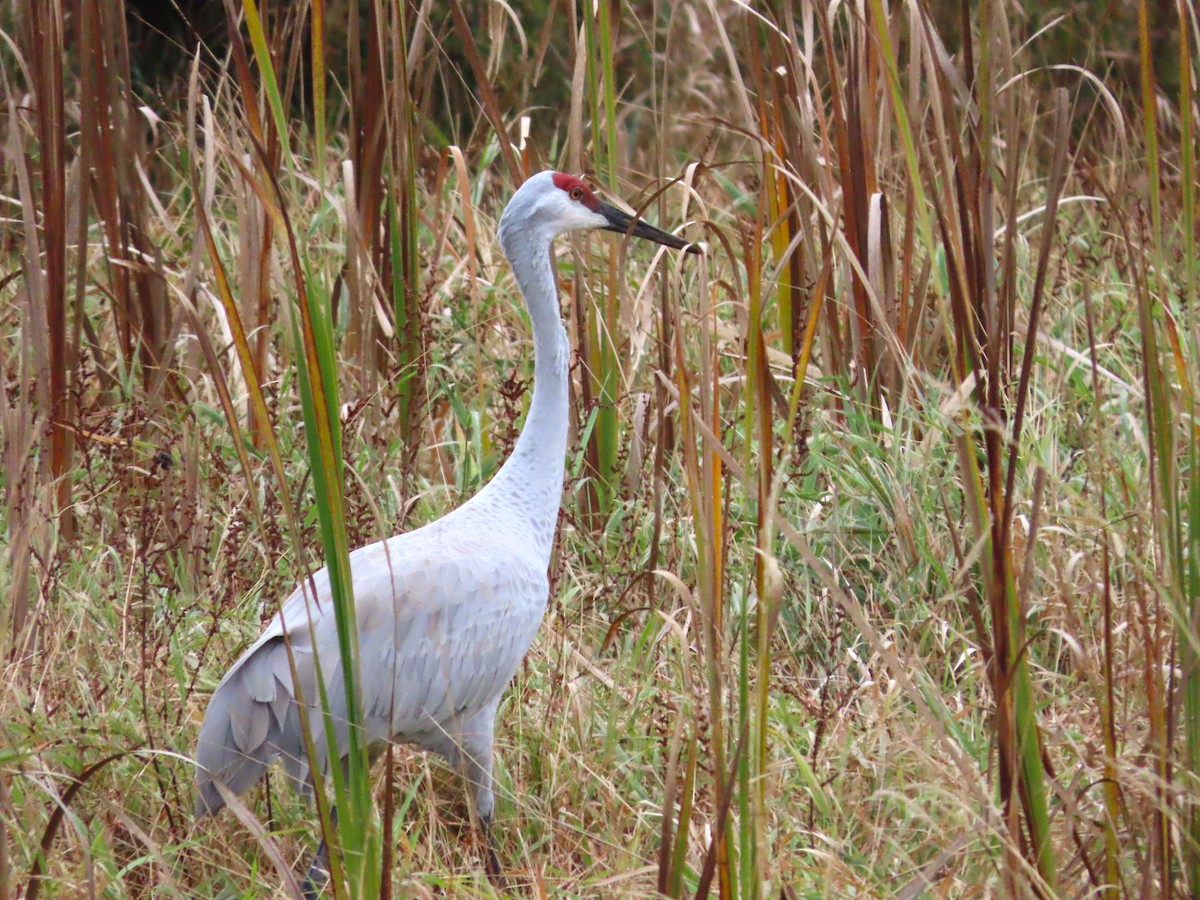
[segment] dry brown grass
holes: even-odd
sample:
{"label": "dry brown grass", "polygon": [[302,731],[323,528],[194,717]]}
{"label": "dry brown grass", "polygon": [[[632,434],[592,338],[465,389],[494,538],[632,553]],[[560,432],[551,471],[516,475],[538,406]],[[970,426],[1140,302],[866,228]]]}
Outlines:
{"label": "dry brown grass", "polygon": [[[577,350],[571,455],[547,621],[500,712],[498,788],[502,852],[518,892],[536,896],[896,897],[1187,897],[1200,889],[1200,675],[1195,666],[1200,600],[1200,438],[1195,422],[1200,346],[1194,196],[1196,12],[1140,21],[1140,86],[1102,68],[1127,35],[1086,4],[1050,26],[1003,4],[951,7],[727,3],[587,6],[269,4],[262,12],[274,86],[239,17],[233,44],[154,89],[142,83],[118,5],[82,0],[0,3],[0,373],[6,566],[0,567],[0,896],[286,896],[275,868],[300,866],[318,826],[310,809],[274,782],[246,798],[261,835],[231,816],[194,826],[188,755],[211,687],[298,577],[324,561],[299,391],[304,296],[333,327],[345,476],[343,525],[352,546],[428,521],[470,496],[505,457],[526,401],[528,335],[493,227],[520,174],[549,165],[583,170],[655,219],[710,247],[691,263],[594,237],[559,251],[564,313]],[[489,896],[455,779],[436,762],[401,750],[375,798],[391,797],[389,864],[395,896]],[[319,12],[327,23],[314,76],[307,22]]]}

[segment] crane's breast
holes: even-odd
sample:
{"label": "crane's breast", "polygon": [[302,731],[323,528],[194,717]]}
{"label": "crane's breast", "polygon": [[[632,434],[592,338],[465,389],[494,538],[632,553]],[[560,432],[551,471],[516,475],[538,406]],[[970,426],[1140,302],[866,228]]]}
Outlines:
{"label": "crane's breast", "polygon": [[548,587],[546,570],[519,553],[500,552],[494,547],[467,547],[475,552],[452,552],[450,548],[404,557],[393,553],[388,577],[373,584],[355,582],[364,705],[376,737],[411,738],[450,727],[454,721],[469,717],[500,695],[514,674],[536,634],[546,606]]}

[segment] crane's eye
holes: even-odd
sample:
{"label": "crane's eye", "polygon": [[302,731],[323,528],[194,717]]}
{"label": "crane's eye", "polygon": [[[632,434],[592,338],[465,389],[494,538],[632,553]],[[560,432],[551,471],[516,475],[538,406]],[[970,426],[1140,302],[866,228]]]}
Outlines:
{"label": "crane's eye", "polygon": [[576,202],[581,202],[583,199],[584,193],[582,188],[578,186],[570,188],[569,197]]}

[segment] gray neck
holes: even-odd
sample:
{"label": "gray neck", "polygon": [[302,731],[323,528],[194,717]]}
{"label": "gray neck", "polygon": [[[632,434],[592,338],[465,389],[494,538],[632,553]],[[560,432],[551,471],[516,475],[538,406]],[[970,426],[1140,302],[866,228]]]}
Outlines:
{"label": "gray neck", "polygon": [[478,497],[514,516],[531,531],[530,537],[548,563],[562,496],[569,412],[568,385],[569,343],[560,316],[557,288],[550,253],[550,237],[532,230],[503,236],[502,243],[527,306],[532,325],[535,361],[533,393],[530,408],[512,454]]}

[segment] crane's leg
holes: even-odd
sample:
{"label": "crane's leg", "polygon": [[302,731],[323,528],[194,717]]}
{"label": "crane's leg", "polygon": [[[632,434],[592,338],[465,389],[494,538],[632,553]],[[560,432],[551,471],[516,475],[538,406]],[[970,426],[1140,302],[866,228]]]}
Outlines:
{"label": "crane's leg", "polygon": [[492,827],[494,802],[492,764],[493,766],[493,728],[499,698],[469,719],[462,722],[457,757],[449,762],[461,771],[472,799],[485,843],[485,870],[491,882],[501,891],[505,885]]}
{"label": "crane's leg", "polygon": [[[305,900],[317,900],[328,883],[329,879],[329,850],[326,838],[323,834],[301,885],[301,889]],[[337,806],[331,806],[330,815],[331,826],[336,829],[337,825]]]}
{"label": "crane's leg", "polygon": [[489,879],[498,890],[506,890],[506,884],[501,867],[491,823],[491,815],[485,818],[481,816],[481,827],[485,840],[485,871]]}

